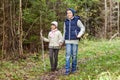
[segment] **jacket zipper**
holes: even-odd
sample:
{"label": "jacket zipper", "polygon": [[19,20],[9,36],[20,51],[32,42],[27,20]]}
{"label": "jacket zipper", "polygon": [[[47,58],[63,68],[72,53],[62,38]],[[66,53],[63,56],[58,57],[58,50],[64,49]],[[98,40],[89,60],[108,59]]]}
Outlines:
{"label": "jacket zipper", "polygon": [[70,39],[70,35],[71,31],[70,33],[71,27],[71,20],[69,20],[69,41]]}

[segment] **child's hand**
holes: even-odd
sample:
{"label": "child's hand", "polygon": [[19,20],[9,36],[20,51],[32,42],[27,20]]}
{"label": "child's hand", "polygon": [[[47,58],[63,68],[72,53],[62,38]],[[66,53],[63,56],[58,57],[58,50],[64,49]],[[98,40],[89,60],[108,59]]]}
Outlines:
{"label": "child's hand", "polygon": [[78,35],[77,38],[81,38],[82,37]]}
{"label": "child's hand", "polygon": [[59,45],[62,46],[63,44],[64,43],[60,42]]}

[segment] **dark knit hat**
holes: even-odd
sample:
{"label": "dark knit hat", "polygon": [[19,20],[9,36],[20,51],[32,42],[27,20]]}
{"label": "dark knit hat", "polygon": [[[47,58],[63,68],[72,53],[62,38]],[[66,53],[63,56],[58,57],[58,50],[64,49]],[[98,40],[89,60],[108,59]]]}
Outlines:
{"label": "dark knit hat", "polygon": [[73,14],[74,16],[76,12],[74,9],[70,8],[68,8],[67,11],[70,10]]}

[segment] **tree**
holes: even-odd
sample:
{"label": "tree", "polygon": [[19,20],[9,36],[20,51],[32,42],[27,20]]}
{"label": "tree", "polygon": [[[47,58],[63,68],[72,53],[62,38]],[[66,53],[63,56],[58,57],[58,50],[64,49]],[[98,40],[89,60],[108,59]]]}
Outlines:
{"label": "tree", "polygon": [[5,4],[4,0],[3,1],[2,9],[3,11],[3,27],[2,25],[3,30],[2,28],[3,34],[2,47],[2,58],[4,58],[4,54],[6,54],[5,43],[5,22],[6,24],[5,20],[6,22],[5,17]]}
{"label": "tree", "polygon": [[108,13],[107,4],[107,0],[104,0],[105,8],[105,23],[104,34],[104,38],[106,38],[107,32],[107,26],[108,22],[107,24],[108,20],[107,22]]}
{"label": "tree", "polygon": [[[42,28],[43,30],[44,34],[42,35],[47,36],[49,31],[50,31],[50,24],[53,20],[57,20],[59,23],[59,27],[58,27],[62,32],[63,28],[63,23],[66,17],[66,13],[65,13],[67,8],[74,8],[77,12],[76,16],[77,15],[80,16],[81,19],[80,19],[85,26],[86,28],[86,33],[89,34],[90,38],[92,37],[99,38],[104,38],[108,39],[112,37],[117,33],[120,33],[120,26],[119,22],[120,13],[119,4],[120,4],[119,0],[1,0],[0,3],[0,35],[1,39],[0,40],[0,44],[2,56],[2,58],[12,58],[22,56],[24,52],[27,53],[41,52],[40,50],[42,49],[41,45],[41,41],[39,39],[40,35],[39,33]],[[45,43],[45,49],[47,49],[47,43]]]}
{"label": "tree", "polygon": [[23,55],[23,48],[22,46],[23,42],[22,44],[23,39],[22,41],[23,34],[22,23],[22,0],[19,0],[19,24],[18,28],[19,40],[19,52],[20,56]]}

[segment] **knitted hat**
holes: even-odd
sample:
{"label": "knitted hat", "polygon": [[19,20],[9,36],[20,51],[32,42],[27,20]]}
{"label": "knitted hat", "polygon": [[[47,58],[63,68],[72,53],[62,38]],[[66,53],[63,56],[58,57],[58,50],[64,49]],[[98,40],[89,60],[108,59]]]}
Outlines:
{"label": "knitted hat", "polygon": [[74,9],[70,8],[68,8],[67,11],[70,10],[73,14],[74,16],[76,12]]}
{"label": "knitted hat", "polygon": [[50,23],[54,25],[57,27],[58,27],[58,22],[57,21],[54,21]]}

